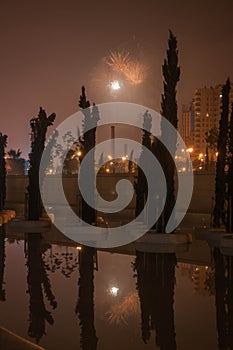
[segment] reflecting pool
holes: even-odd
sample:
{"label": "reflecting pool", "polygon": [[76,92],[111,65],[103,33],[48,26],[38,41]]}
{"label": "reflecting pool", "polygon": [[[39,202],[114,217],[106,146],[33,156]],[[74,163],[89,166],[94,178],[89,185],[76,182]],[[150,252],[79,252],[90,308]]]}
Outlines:
{"label": "reflecting pool", "polygon": [[0,325],[38,344],[48,350],[69,349],[101,350],[146,349],[212,350],[233,348],[233,258],[221,255],[217,248],[210,248],[206,242],[196,242],[195,251],[180,253],[179,254],[134,252],[125,249],[123,254],[120,249],[113,252],[96,250],[67,243],[57,244],[41,238],[40,234],[29,234],[26,241],[15,236],[7,236],[2,229],[0,237]]}

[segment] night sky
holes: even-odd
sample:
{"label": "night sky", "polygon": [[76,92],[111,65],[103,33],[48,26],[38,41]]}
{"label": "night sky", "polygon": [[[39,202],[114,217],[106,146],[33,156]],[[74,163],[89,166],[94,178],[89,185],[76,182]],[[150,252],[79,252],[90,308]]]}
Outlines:
{"label": "night sky", "polygon": [[81,85],[86,84],[89,99],[97,103],[115,100],[117,96],[111,96],[104,86],[93,84],[93,76],[99,73],[102,60],[108,56],[110,51],[127,50],[148,67],[148,75],[141,87],[133,88],[127,96],[118,96],[117,100],[126,100],[146,105],[159,111],[162,88],[162,76],[161,67],[166,53],[168,33],[169,28],[177,36],[181,69],[181,80],[178,86],[178,96],[179,106],[190,101],[195,88],[223,83],[229,75],[233,80],[233,27],[232,22],[233,4],[232,0],[214,1],[182,1],[152,0],[142,1],[95,1],[63,0],[19,1],[1,1],[0,19],[1,35],[1,92],[1,119],[0,130],[8,135],[8,148],[22,148],[25,157],[29,149],[29,119],[37,114],[39,106],[43,106],[48,113],[57,112],[56,125],[78,109],[77,104]]}

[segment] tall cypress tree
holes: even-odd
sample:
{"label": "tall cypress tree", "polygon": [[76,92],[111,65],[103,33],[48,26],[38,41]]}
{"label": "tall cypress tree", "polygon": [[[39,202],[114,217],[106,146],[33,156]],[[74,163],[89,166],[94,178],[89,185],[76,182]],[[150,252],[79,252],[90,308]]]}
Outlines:
{"label": "tall cypress tree", "polygon": [[[143,168],[144,156],[144,152],[142,149],[142,152],[140,156],[139,163],[137,182],[134,183],[134,185],[136,196],[136,217],[140,214],[144,207],[145,203],[145,198],[147,195],[147,190],[148,188],[146,178],[143,171],[140,166],[140,164]],[[144,114],[143,130],[142,145],[144,146],[150,150],[151,148],[151,144],[150,133],[148,130],[152,129],[151,128],[152,119],[150,114],[147,110]]]}
{"label": "tall cypress tree", "polygon": [[225,173],[227,150],[227,146],[229,115],[229,99],[230,85],[230,81],[228,78],[226,82],[222,89],[222,107],[221,116],[219,124],[219,132],[218,143],[217,147],[218,155],[216,167],[215,190],[215,203],[213,215],[213,223],[214,227],[220,227],[221,222],[226,225],[225,217],[224,206],[226,195],[226,171]]}
{"label": "tall cypress tree", "polygon": [[176,350],[176,338],[174,318],[174,310],[173,306],[174,302],[175,272],[176,259],[175,254],[163,254],[145,253],[136,251],[136,258],[134,266],[137,279],[137,286],[140,303],[141,313],[141,332],[144,343],[147,343],[150,339],[153,330],[155,333],[155,343],[159,349],[163,349]]}
{"label": "tall cypress tree", "polygon": [[215,269],[215,287],[216,295],[215,293],[216,316],[216,324],[218,335],[218,343],[219,349],[233,349],[233,281],[232,276],[233,260],[233,256],[223,256],[220,252],[218,248],[214,248],[213,254]]}
{"label": "tall cypress tree", "polygon": [[5,262],[6,257],[5,246],[5,240],[6,236],[4,224],[1,228],[0,226],[0,301],[5,301],[6,299],[6,292],[4,287],[5,283],[4,280]]}
{"label": "tall cypress tree", "polygon": [[4,209],[6,193],[6,172],[5,153],[5,148],[7,144],[7,135],[3,135],[0,131],[0,210],[2,210]]}
{"label": "tall cypress tree", "polygon": [[228,186],[228,211],[227,224],[227,228],[228,232],[233,232],[233,104],[232,102],[231,109],[231,115],[229,129],[229,153],[228,158],[229,162],[228,167],[228,174],[227,178]]}
{"label": "tall cypress tree", "polygon": [[[178,65],[178,60],[177,39],[170,30],[168,42],[167,58],[164,61],[162,68],[164,79],[164,92],[162,96],[161,111],[162,116],[164,117],[177,129],[178,122],[177,115],[176,87],[180,77],[180,68]],[[161,222],[158,226],[160,232],[165,232],[165,229],[175,204],[175,182],[174,184],[175,169],[174,158],[176,149],[177,137],[174,133],[169,133],[163,120],[161,121],[161,144],[165,144],[169,141],[172,146],[172,150],[171,155],[166,151],[165,147],[160,147],[160,153],[162,152],[159,157],[165,174],[167,185],[167,195],[164,210],[159,221]]]}
{"label": "tall cypress tree", "polygon": [[29,155],[30,166],[28,174],[29,176],[29,181],[28,192],[29,196],[28,205],[28,220],[38,220],[41,214],[42,207],[41,202],[39,182],[39,175],[40,163],[42,155],[44,150],[46,137],[47,128],[52,125],[57,114],[53,113],[47,117],[45,110],[40,107],[40,110],[38,116],[30,120],[31,134],[31,151]]}
{"label": "tall cypress tree", "polygon": [[[29,300],[29,320],[28,335],[36,340],[37,344],[46,333],[46,322],[51,325],[55,324],[51,312],[46,308],[48,307],[47,301],[53,310],[57,308],[57,303],[54,295],[52,291],[52,287],[46,269],[43,259],[43,254],[44,248],[42,244],[42,239],[40,234],[30,233],[28,236],[28,243],[27,260],[28,272],[27,277]],[[45,302],[44,297],[45,295],[47,302]]]}
{"label": "tall cypress tree", "polygon": [[83,350],[96,350],[97,348],[98,339],[96,333],[94,321],[94,260],[96,252],[95,248],[85,247],[85,245],[80,253],[79,275],[79,279],[78,283],[79,287],[79,297],[76,305],[75,312],[78,316],[80,321],[80,348]]}
{"label": "tall cypress tree", "polygon": [[[79,106],[82,110],[84,116],[83,125],[83,139],[81,140],[82,148],[83,153],[80,161],[85,157],[87,153],[95,147],[96,139],[96,131],[97,125],[99,118],[99,112],[97,107],[94,103],[92,109],[90,107],[90,103],[87,99],[84,86],[82,86],[81,94],[79,101]],[[88,193],[85,193],[89,200],[94,206],[94,181],[93,183],[94,175],[94,154],[89,158],[88,167],[88,173],[85,173],[85,177],[84,181],[88,181]],[[82,219],[87,223],[91,224],[96,222],[96,213],[95,209],[88,205],[82,197]]]}

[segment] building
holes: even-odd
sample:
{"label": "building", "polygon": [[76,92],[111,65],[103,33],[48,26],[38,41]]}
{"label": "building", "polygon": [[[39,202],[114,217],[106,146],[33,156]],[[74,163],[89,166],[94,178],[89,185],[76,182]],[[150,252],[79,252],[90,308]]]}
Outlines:
{"label": "building", "polygon": [[[206,134],[213,128],[219,128],[219,121],[221,116],[222,94],[222,89],[223,85],[220,84],[214,87],[209,87],[197,88],[194,93],[194,99],[190,105],[183,106],[181,119],[182,131],[181,133],[184,139],[187,143],[189,147],[193,147],[193,158],[200,158],[204,159],[206,152]],[[230,107],[233,102],[233,83],[232,85],[230,95],[230,103],[229,105],[231,113],[231,107]],[[189,137],[188,135],[189,131],[190,133]]]}
{"label": "building", "polygon": [[192,146],[192,136],[193,124],[194,116],[193,105],[192,101],[191,103],[184,105],[182,105],[182,112],[181,117],[179,121],[178,129],[180,134],[188,148]]}

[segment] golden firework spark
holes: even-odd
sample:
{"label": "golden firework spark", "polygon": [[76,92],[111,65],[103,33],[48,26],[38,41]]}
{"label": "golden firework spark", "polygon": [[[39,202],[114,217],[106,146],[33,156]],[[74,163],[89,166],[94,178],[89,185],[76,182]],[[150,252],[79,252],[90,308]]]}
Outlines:
{"label": "golden firework spark", "polygon": [[126,325],[128,324],[127,319],[131,316],[136,316],[139,310],[139,303],[138,294],[139,293],[135,292],[131,294],[130,294],[125,297],[121,303],[118,303],[112,306],[110,310],[106,314],[108,323],[111,324],[118,324],[116,325],[122,324]]}
{"label": "golden firework spark", "polygon": [[115,72],[124,76],[124,78],[128,81],[133,85],[137,85],[142,83],[146,78],[147,74],[147,69],[145,65],[134,59],[132,57],[130,53],[126,51],[123,51],[119,52],[110,52],[110,54],[106,59],[106,64]]}

